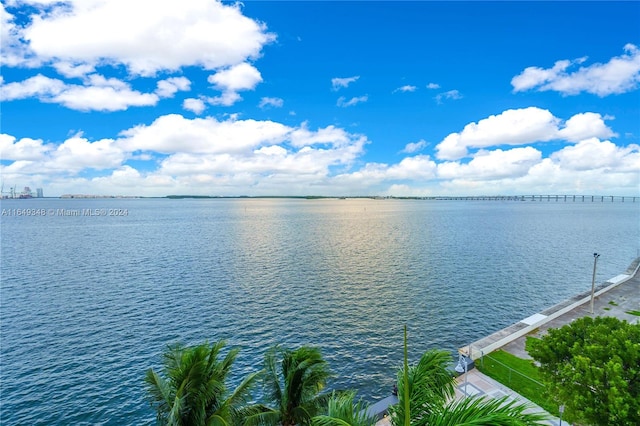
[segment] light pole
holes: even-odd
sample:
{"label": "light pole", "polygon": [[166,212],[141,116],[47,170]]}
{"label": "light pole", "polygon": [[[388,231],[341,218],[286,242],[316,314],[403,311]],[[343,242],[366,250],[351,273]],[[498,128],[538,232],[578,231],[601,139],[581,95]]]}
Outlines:
{"label": "light pole", "polygon": [[459,358],[457,366],[455,367],[455,371],[459,373],[463,373],[464,371],[465,377],[464,393],[466,397],[467,395],[467,372],[468,366],[466,358],[460,353],[459,354]]}
{"label": "light pole", "polygon": [[599,258],[600,254],[596,253],[593,254],[594,258],[593,274],[592,281],[591,299],[590,304],[590,313],[593,314],[594,312],[594,299],[595,281],[596,273],[597,259]]}

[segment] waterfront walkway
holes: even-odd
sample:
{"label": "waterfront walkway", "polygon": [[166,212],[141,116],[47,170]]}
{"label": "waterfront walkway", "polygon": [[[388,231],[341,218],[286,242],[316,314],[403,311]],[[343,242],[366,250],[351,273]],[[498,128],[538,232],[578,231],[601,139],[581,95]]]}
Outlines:
{"label": "waterfront walkway", "polygon": [[[456,393],[456,399],[460,399],[466,396],[482,396],[492,398],[501,398],[506,396],[509,401],[515,400],[518,404],[525,404],[530,407],[526,412],[542,412],[548,415],[548,413],[543,409],[514,391],[480,372],[475,368],[467,372],[467,377],[463,374],[457,378]],[[572,426],[566,422],[552,416],[545,424],[553,426],[565,425]]]}
{"label": "waterfront walkway", "polygon": [[459,349],[460,353],[475,360],[498,349],[503,349],[521,358],[530,358],[526,352],[524,346],[527,335],[540,336],[545,333],[548,328],[558,328],[570,323],[575,319],[586,316],[611,316],[633,323],[640,323],[640,317],[627,313],[631,311],[640,311],[640,258],[637,258],[624,273],[616,276],[597,286],[594,295],[594,309],[592,314],[590,309],[591,291],[587,291],[547,309],[526,318],[517,323],[496,332],[467,346]]}
{"label": "waterfront walkway", "polygon": [[[545,334],[547,329],[561,327],[578,318],[586,316],[610,316],[633,323],[640,323],[640,317],[629,313],[631,311],[640,311],[640,256],[629,267],[624,273],[610,279],[595,288],[593,303],[593,313],[591,313],[591,291],[580,294],[475,342],[458,350],[462,354],[476,360],[498,349],[502,349],[521,358],[531,359],[525,349],[525,342],[528,335],[539,337]],[[492,398],[498,398],[506,396],[511,400],[515,400],[530,405],[532,411],[545,411],[509,388],[481,373],[475,368],[457,378],[455,398],[459,399],[468,396],[484,396]],[[568,425],[565,421],[552,417],[548,424],[553,426]],[[375,426],[391,426],[388,418],[383,418]]]}

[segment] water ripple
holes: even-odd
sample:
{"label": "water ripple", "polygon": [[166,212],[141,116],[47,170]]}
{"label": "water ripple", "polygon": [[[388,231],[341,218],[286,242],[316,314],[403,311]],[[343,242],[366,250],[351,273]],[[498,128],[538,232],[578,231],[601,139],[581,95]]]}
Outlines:
{"label": "water ripple", "polygon": [[402,358],[402,326],[408,323],[412,360],[427,348],[438,347],[452,350],[588,288],[594,250],[603,254],[598,264],[601,281],[624,271],[640,247],[639,204],[477,202],[469,203],[351,200],[28,200],[33,208],[129,208],[130,216],[118,218],[58,217],[8,217],[1,222],[0,353],[0,422],[4,425],[95,425],[154,424],[154,414],[145,399],[144,374],[149,367],[158,368],[165,345],[176,342],[193,343],[223,339],[242,348],[236,364],[236,381],[259,368],[265,350],[277,342],[292,347],[302,344],[320,345],[336,376],[331,385],[336,388],[355,388],[369,401],[388,395]]}

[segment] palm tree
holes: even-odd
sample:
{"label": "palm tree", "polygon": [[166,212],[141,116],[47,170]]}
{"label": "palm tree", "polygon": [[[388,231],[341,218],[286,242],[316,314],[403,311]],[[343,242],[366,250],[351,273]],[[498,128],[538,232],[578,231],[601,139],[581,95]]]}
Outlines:
{"label": "palm tree", "polygon": [[457,401],[453,399],[455,389],[453,376],[447,368],[451,360],[450,354],[440,350],[432,350],[425,352],[416,366],[409,366],[407,360],[407,342],[405,325],[404,349],[405,361],[403,369],[398,374],[398,389],[399,403],[389,408],[391,421],[394,426],[449,426],[453,425],[494,426],[526,426],[543,425],[548,416],[540,413],[524,413],[530,407],[513,402],[507,402],[507,398],[493,399],[471,397]]}
{"label": "palm tree", "polygon": [[376,423],[376,417],[368,413],[369,406],[361,400],[354,402],[355,398],[355,391],[333,392],[328,402],[327,410],[326,414],[316,416],[312,418],[312,426],[370,426]]}
{"label": "palm tree", "polygon": [[291,426],[310,424],[312,418],[321,412],[327,405],[329,394],[321,394],[330,375],[327,362],[322,358],[321,352],[318,348],[305,346],[292,350],[275,346],[265,353],[265,395],[271,407],[264,407],[264,411],[249,417],[247,421],[248,426],[254,424]]}
{"label": "palm tree", "polygon": [[524,413],[529,407],[524,404],[519,404],[513,400],[508,402],[508,397],[493,399],[482,397],[469,397],[457,401],[453,401],[427,415],[415,425],[444,426],[456,425],[463,426],[533,426],[546,425],[547,416],[540,413]]}
{"label": "palm tree", "polygon": [[179,344],[169,346],[163,357],[163,377],[150,368],[147,372],[145,379],[151,404],[156,410],[158,423],[162,425],[177,426],[199,426],[239,424],[244,417],[254,413],[257,408],[248,404],[249,392],[260,372],[248,375],[234,391],[228,392],[226,383],[233,363],[239,351],[232,348],[222,360],[217,359],[225,344],[224,340],[210,345],[206,343],[191,347],[186,347]]}

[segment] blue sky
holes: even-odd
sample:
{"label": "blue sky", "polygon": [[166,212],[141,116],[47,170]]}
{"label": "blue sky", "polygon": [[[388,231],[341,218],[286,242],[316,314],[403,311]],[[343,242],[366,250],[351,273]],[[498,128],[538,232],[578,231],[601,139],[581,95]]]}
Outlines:
{"label": "blue sky", "polygon": [[638,195],[640,183],[640,2],[362,2],[251,1],[238,3],[203,0],[162,1],[132,0],[3,0],[1,12],[2,59],[0,153],[3,187],[43,187],[46,196],[78,194],[164,196],[169,194],[234,195],[389,195],[398,196],[533,194]]}

